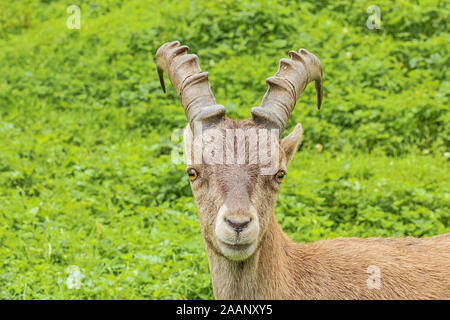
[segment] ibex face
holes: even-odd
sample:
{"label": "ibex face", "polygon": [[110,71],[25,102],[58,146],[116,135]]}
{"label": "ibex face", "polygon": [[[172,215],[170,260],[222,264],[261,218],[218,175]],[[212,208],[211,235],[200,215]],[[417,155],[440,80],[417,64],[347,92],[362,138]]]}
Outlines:
{"label": "ibex face", "polygon": [[273,218],[273,211],[282,180],[287,170],[287,165],[294,153],[302,136],[302,128],[299,123],[292,133],[281,141],[279,140],[299,96],[309,82],[315,80],[319,107],[322,99],[322,69],[319,61],[314,55],[303,49],[298,52],[290,51],[291,59],[282,59],[277,74],[266,80],[269,86],[260,106],[252,109],[252,118],[238,123],[225,117],[225,107],[217,105],[211,90],[208,79],[208,73],[200,71],[197,55],[187,54],[188,46],[179,46],[179,41],[165,44],[158,49],[156,56],[157,67],[162,87],[165,91],[163,72],[167,73],[172,83],[180,96],[189,124],[185,131],[185,149],[188,163],[187,170],[198,209],[204,239],[208,248],[231,260],[243,260],[249,258],[257,249],[260,242]]}
{"label": "ibex face", "polygon": [[[198,209],[203,236],[209,248],[231,260],[242,260],[247,258],[255,252],[270,223],[273,219],[273,211],[282,181],[287,171],[287,165],[295,151],[302,136],[302,128],[299,123],[290,135],[279,142],[278,134],[274,134],[271,144],[266,148],[262,145],[270,132],[266,129],[248,120],[238,123],[228,119],[203,131],[195,139],[189,126],[184,130],[185,152],[188,158],[187,172]],[[222,148],[221,156],[214,159],[208,159],[208,152],[213,150],[217,151],[217,145]],[[195,162],[194,148],[198,147],[200,161]],[[272,154],[265,158],[260,155],[261,150],[265,151],[270,150]],[[210,141],[213,135],[215,140]]]}

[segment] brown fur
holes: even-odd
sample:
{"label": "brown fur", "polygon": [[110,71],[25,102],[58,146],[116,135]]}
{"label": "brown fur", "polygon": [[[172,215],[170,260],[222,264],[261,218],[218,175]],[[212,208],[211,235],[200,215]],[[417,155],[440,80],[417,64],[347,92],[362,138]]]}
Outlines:
{"label": "brown fur", "polygon": [[[305,244],[293,243],[282,230],[276,220],[274,210],[280,186],[275,182],[273,176],[261,176],[256,165],[203,165],[192,165],[199,171],[199,178],[190,184],[197,204],[202,233],[207,251],[212,279],[214,294],[217,299],[450,299],[450,234],[420,239],[412,238],[340,238]],[[235,215],[246,215],[251,205],[255,206],[258,218],[259,230],[257,247],[253,254],[247,258],[240,260],[229,259],[220,248],[214,229],[218,212],[225,202],[227,211]],[[285,168],[295,152],[301,139],[301,127],[297,127],[292,134],[281,141],[279,168]],[[248,128],[256,126],[251,119],[237,123],[227,118],[215,126],[220,130],[231,128]],[[380,287],[370,289],[367,282],[371,274],[366,271],[369,266],[376,266],[380,271]]]}

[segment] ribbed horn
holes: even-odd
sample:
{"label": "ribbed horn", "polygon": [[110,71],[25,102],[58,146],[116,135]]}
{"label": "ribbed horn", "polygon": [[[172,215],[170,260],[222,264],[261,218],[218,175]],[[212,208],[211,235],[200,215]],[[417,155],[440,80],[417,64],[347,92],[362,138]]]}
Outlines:
{"label": "ribbed horn", "polygon": [[224,118],[226,111],[223,105],[217,105],[208,80],[208,73],[201,71],[197,55],[187,53],[188,49],[185,45],[181,46],[179,41],[172,42],[163,44],[156,52],[156,65],[162,89],[165,93],[164,73],[166,73],[177,92],[180,97],[183,108],[192,130],[194,130],[193,126],[195,121],[201,121],[204,128],[212,124],[222,120]]}
{"label": "ribbed horn", "polygon": [[315,81],[315,85],[317,93],[317,105],[320,110],[323,95],[322,74],[322,67],[320,61],[316,56],[304,49],[300,49],[299,52],[291,51],[289,53],[291,59],[280,59],[279,68],[275,76],[265,79],[268,85],[268,89],[263,98],[260,106],[252,108],[251,110],[254,121],[262,124],[268,128],[275,128],[279,130],[280,138],[284,130],[291,114],[300,95],[311,81]]}

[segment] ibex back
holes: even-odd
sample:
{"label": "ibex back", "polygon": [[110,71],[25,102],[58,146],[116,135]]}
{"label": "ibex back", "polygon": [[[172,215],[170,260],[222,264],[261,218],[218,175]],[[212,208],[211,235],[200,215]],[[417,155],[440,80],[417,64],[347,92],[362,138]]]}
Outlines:
{"label": "ibex back", "polygon": [[287,172],[287,166],[296,151],[303,132],[300,124],[284,139],[280,139],[298,98],[309,82],[315,81],[319,109],[322,101],[322,69],[319,59],[305,49],[289,52],[291,59],[282,59],[276,76],[266,79],[269,87],[260,105],[251,110],[252,118],[237,122],[225,117],[226,108],[217,104],[210,88],[207,73],[200,70],[197,55],[187,54],[188,48],[176,41],[162,45],[155,56],[162,87],[165,91],[163,72],[167,73],[180,98],[189,124],[186,128],[184,137],[187,160],[187,172],[198,209],[203,238],[208,256],[214,294],[217,299],[450,299],[450,234],[421,239],[411,238],[341,238],[306,244],[298,244],[291,241],[281,229],[275,218],[274,210],[281,184]]}

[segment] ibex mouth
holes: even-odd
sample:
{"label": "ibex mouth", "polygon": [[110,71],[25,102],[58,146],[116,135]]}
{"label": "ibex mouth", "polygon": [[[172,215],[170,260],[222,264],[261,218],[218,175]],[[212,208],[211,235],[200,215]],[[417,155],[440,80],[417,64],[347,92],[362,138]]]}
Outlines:
{"label": "ibex mouth", "polygon": [[241,243],[234,244],[230,244],[222,241],[223,244],[229,248],[236,250],[242,250],[246,249],[251,246],[251,243],[239,244]]}
{"label": "ibex mouth", "polygon": [[246,259],[250,257],[254,252],[256,248],[256,242],[246,243],[240,243],[232,244],[219,240],[218,243],[219,247],[222,252],[228,259],[237,261],[241,261]]}

